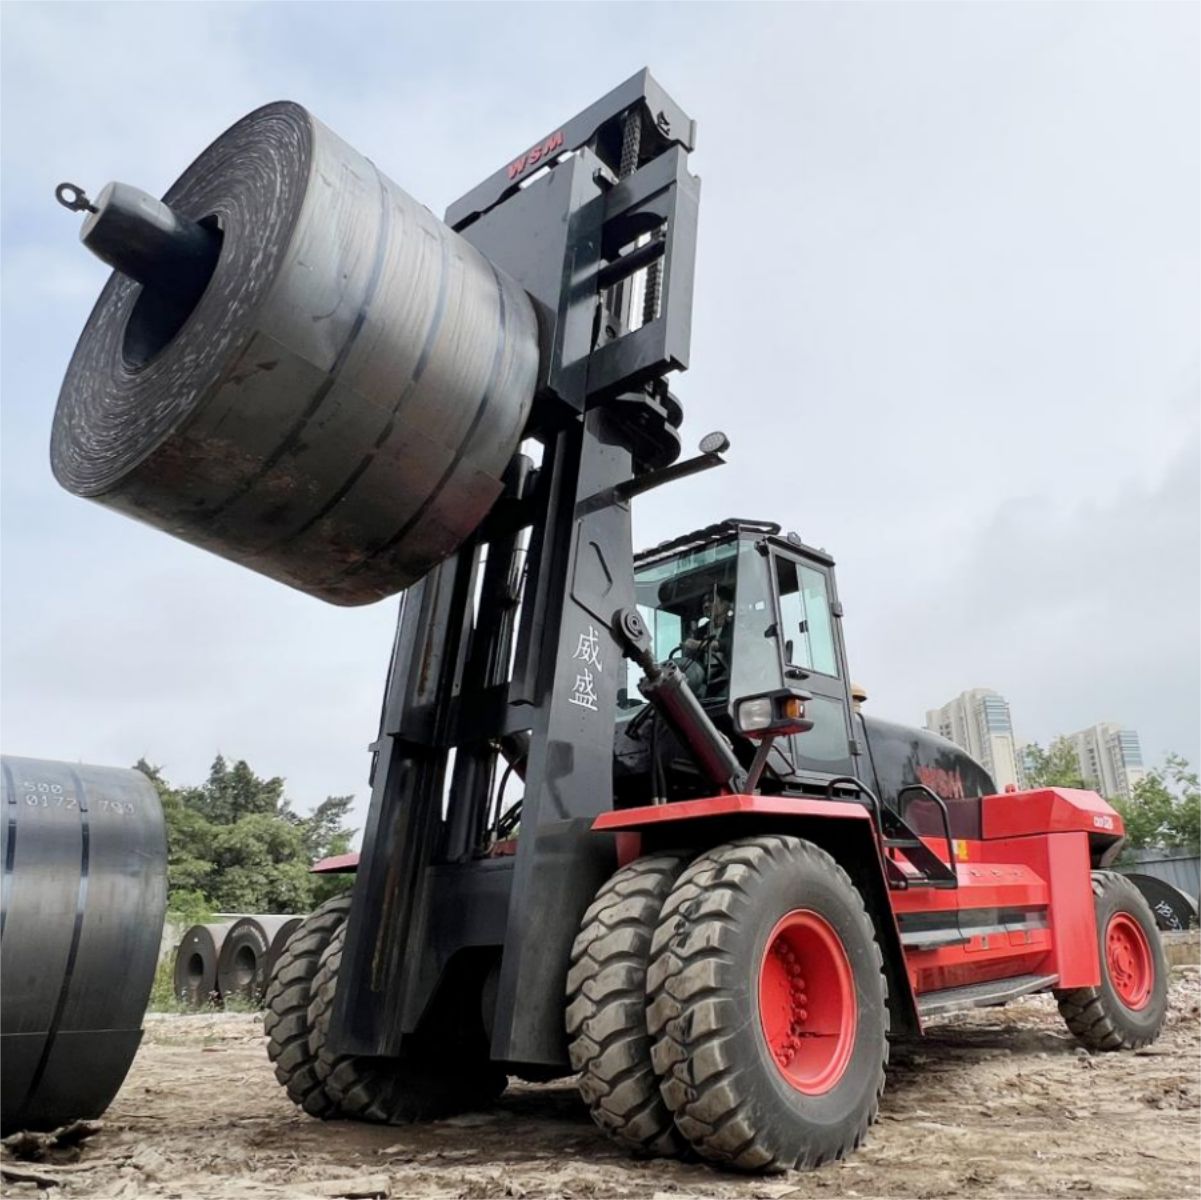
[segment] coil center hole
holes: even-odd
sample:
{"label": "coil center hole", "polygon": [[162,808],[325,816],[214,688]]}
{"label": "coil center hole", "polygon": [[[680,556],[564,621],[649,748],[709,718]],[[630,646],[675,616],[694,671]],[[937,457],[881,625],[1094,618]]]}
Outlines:
{"label": "coil center hole", "polygon": [[238,948],[234,956],[233,971],[236,987],[242,988],[248,987],[253,981],[256,972],[257,960],[253,950],[248,946],[243,946]]}
{"label": "coil center hole", "polygon": [[122,355],[127,370],[140,370],[155,359],[175,337],[194,311],[210,282],[220,256],[223,233],[217,215],[210,215],[195,222],[214,236],[217,252],[209,261],[188,271],[173,272],[167,286],[142,286],[127,321],[122,344]]}

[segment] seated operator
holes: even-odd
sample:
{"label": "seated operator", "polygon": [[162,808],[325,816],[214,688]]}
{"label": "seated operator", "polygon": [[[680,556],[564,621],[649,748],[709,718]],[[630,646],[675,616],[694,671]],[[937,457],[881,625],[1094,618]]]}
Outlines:
{"label": "seated operator", "polygon": [[683,642],[683,654],[699,666],[698,678],[689,672],[689,681],[701,698],[718,695],[729,684],[729,667],[733,628],[734,590],[729,584],[717,584],[705,597],[702,608],[702,617],[692,636]]}

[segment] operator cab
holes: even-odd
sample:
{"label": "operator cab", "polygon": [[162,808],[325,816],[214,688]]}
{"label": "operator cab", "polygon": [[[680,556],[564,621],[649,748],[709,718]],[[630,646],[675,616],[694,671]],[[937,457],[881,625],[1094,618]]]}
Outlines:
{"label": "operator cab", "polygon": [[[824,791],[828,778],[856,774],[852,752],[852,710],[832,558],[822,551],[804,545],[794,533],[784,536],[776,523],[728,520],[655,547],[635,557],[635,587],[638,610],[649,631],[656,660],[675,659],[711,718],[727,734],[731,733],[733,705],[740,699],[782,687],[800,688],[813,697],[805,706],[814,726],[809,732],[779,739],[769,764],[772,774],[793,788]],[[642,669],[628,661],[626,681],[618,696],[618,755],[623,758],[623,728],[639,741],[649,713],[637,686]]]}

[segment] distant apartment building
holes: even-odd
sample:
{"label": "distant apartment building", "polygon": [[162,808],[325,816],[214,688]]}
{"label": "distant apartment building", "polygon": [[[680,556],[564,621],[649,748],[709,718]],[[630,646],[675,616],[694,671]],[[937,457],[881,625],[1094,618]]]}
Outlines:
{"label": "distant apartment building", "polygon": [[1067,737],[1078,758],[1081,774],[1088,785],[1104,796],[1129,798],[1135,784],[1146,775],[1137,733],[1113,723],[1101,723]]}
{"label": "distant apartment building", "polygon": [[999,790],[1010,784],[1021,787],[1022,777],[1009,707],[1004,697],[989,689],[978,688],[966,691],[940,708],[927,711],[926,728],[956,743],[987,769]]}

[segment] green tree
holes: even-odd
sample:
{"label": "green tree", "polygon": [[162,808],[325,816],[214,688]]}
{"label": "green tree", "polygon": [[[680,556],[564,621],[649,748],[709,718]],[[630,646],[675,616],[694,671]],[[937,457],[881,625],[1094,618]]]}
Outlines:
{"label": "green tree", "polygon": [[1031,788],[1050,787],[1083,788],[1087,786],[1081,774],[1078,758],[1070,741],[1063,736],[1054,740],[1045,751],[1035,743],[1025,747],[1024,773],[1027,786]]}
{"label": "green tree", "polygon": [[1162,767],[1151,771],[1134,785],[1130,799],[1111,801],[1121,814],[1125,823],[1128,849],[1152,847],[1185,847],[1196,853],[1201,851],[1201,790],[1196,772],[1190,770],[1188,762],[1180,755],[1168,754]]}
{"label": "green tree", "polygon": [[204,923],[212,919],[212,904],[203,893],[197,890],[174,889],[169,894],[168,918],[182,926]]}
{"label": "green tree", "polygon": [[348,850],[353,831],[343,827],[353,801],[353,795],[329,797],[316,807],[309,816],[299,821],[304,849],[314,861],[332,854],[344,853]]}
{"label": "green tree", "polygon": [[285,795],[283,778],[260,779],[243,759],[231,764],[218,755],[203,786],[172,788],[159,769],[142,758],[136,765],[154,784],[162,802],[168,837],[168,908],[175,914],[223,912],[304,912],[348,885],[349,877],[314,876],[309,869],[314,859],[347,851],[354,831],[344,826],[353,796],[328,797],[307,817],[296,814]]}
{"label": "green tree", "polygon": [[[313,862],[329,856],[344,854],[350,850],[353,831],[344,827],[343,823],[348,815],[354,796],[327,797],[303,823],[304,846]],[[312,875],[314,907],[350,889],[354,878],[352,874],[327,874]]]}
{"label": "green tree", "polygon": [[349,891],[353,884],[354,878],[353,873],[323,873],[310,876],[313,881],[313,907],[323,904],[328,900]]}
{"label": "green tree", "polygon": [[200,789],[187,789],[184,793],[186,806],[200,813],[207,820],[218,825],[232,824],[243,817],[253,815],[285,816],[291,809],[284,797],[284,780],[279,777],[264,779],[256,776],[244,760],[239,760],[231,768],[222,755],[218,755],[211,766],[208,780]]}
{"label": "green tree", "polygon": [[[152,765],[142,757],[134,767],[147,776],[155,786],[163,809],[168,841],[168,880],[169,908],[173,913],[200,903],[211,908],[209,897],[215,865],[212,856],[213,825],[186,803],[187,791],[172,788],[164,778],[160,767]],[[190,899],[193,895],[202,898],[199,902]]]}

